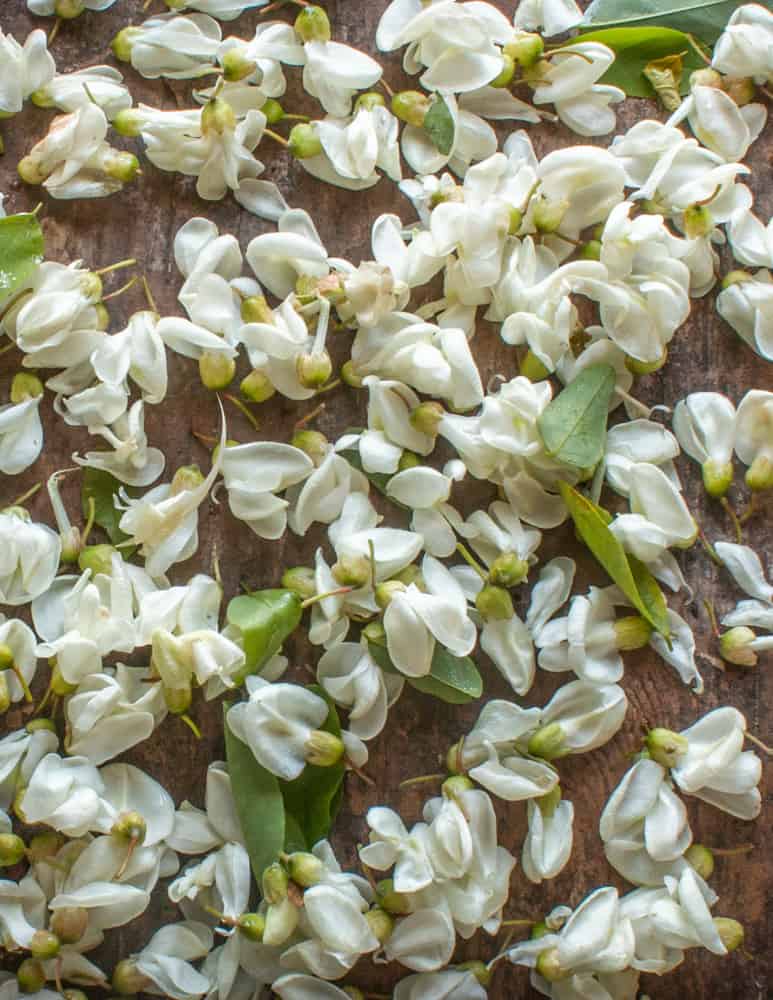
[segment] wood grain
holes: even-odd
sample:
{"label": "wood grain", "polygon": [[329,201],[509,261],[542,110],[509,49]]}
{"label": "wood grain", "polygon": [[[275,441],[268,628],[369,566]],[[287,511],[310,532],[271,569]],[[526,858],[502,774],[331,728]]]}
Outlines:
{"label": "wood grain", "polygon": [[[651,651],[627,655],[624,685],[631,704],[623,730],[613,742],[597,752],[560,762],[564,794],[576,805],[575,844],[570,866],[554,881],[535,887],[516,868],[507,916],[538,919],[557,903],[576,904],[590,889],[607,882],[626,888],[606,863],[597,833],[599,811],[641,743],[642,727],[656,724],[680,729],[714,706],[729,702],[745,712],[751,731],[772,742],[773,681],[769,661],[750,671],[716,669],[716,646],[701,601],[710,598],[723,613],[742,596],[697,546],[679,557],[696,598],[690,603],[678,596],[674,605],[694,627],[707,691],[696,698]],[[145,160],[139,182],[111,199],[72,203],[45,199],[42,215],[49,259],[68,261],[79,257],[96,268],[133,255],[142,263],[162,312],[175,312],[179,281],[171,251],[174,233],[191,215],[204,214],[245,243],[268,226],[240,209],[230,197],[219,203],[200,202],[189,179],[160,172]],[[679,969],[664,979],[643,976],[642,989],[656,999],[758,1000],[771,995],[770,811],[754,824],[742,823],[690,799],[687,805],[696,840],[717,848],[753,843],[751,854],[719,861],[712,882],[721,899],[715,911],[744,921],[750,958],[737,953],[723,960],[694,950]],[[418,818],[427,787],[400,792],[398,785],[404,778],[437,770],[438,759],[475,718],[479,707],[453,708],[408,689],[392,712],[387,730],[371,744],[372,788],[350,775],[333,842],[347,865],[355,864],[355,845],[365,837],[364,812],[375,803],[392,804],[409,821]],[[773,388],[770,366],[753,354],[717,316],[713,294],[694,302],[691,318],[675,337],[665,371],[640,381],[640,396],[648,402],[671,406],[689,390],[720,389],[737,402],[748,388]],[[351,194],[315,182],[277,146],[257,151],[269,163],[265,176],[276,181],[292,205],[310,210],[329,252],[356,260],[369,258],[370,222],[383,211],[413,219],[411,206],[387,179],[369,192]],[[209,566],[217,550],[229,598],[243,581],[254,587],[276,585],[283,568],[309,561],[323,534],[316,530],[303,540],[289,533],[278,543],[263,542],[229,515],[225,505],[205,504],[200,511],[200,548],[196,558],[172,570],[176,583]],[[150,741],[125,756],[164,783],[178,803],[186,798],[201,805],[206,765],[223,755],[220,705],[194,706],[203,736],[198,742],[181,722],[170,718]],[[215,398],[200,386],[195,363],[171,356],[169,394],[163,406],[146,408],[149,439],[166,450],[168,470],[193,461],[207,468],[208,453],[190,432],[214,433],[218,424]],[[142,0],[119,0],[112,9],[64,24],[53,47],[60,71],[112,60],[107,45],[119,28],[142,19]],[[0,162],[0,184],[9,211],[28,210],[40,200],[42,191],[21,185],[14,170],[19,158],[46,130],[52,114],[29,107],[2,127],[7,152]],[[55,469],[71,465],[70,454],[88,447],[88,434],[54,419],[46,394],[44,454],[24,475],[0,481],[3,505]],[[336,38],[373,53],[375,27],[387,0],[329,0],[328,7]],[[140,947],[160,924],[177,918],[161,885],[145,917],[112,933],[94,960],[106,967]],[[473,345],[484,382],[497,373],[509,378],[518,371],[515,354],[483,323]],[[332,437],[363,418],[363,396],[343,387],[328,395],[317,428]],[[732,537],[720,506],[705,499],[694,465],[680,461],[689,501],[710,538]],[[295,421],[313,407],[276,398],[260,407],[261,437],[288,441]],[[772,208],[770,135],[756,143],[748,158],[758,214],[767,220]],[[187,106],[187,84],[145,81],[129,69],[126,77],[136,101],[168,107]],[[571,551],[581,567],[578,586],[605,580],[566,529],[547,535],[540,556]],[[501,841],[518,856],[525,831],[525,807],[498,805]],[[400,977],[401,969],[367,963],[359,965],[347,981],[382,993]],[[28,15],[25,0],[2,0],[0,26],[20,38],[43,22]],[[532,996],[524,970],[500,965],[489,996],[498,998]],[[302,631],[286,645],[294,678],[307,680],[319,654],[302,639]],[[528,127],[538,154],[581,141],[563,126]],[[618,108],[618,130],[660,111],[648,101],[630,100]],[[748,540],[770,559],[769,508],[748,525]],[[459,947],[457,958],[490,957],[498,944],[480,933]],[[540,673],[525,703],[541,705],[564,679]],[[115,329],[144,302],[134,290],[110,305]],[[486,677],[486,697],[508,697],[509,690],[482,654],[476,654]],[[454,494],[467,511],[485,501],[490,491],[474,482]],[[0,398],[5,399],[20,357],[14,351],[0,360]],[[246,442],[255,436],[245,419],[233,409],[228,411],[229,435]],[[293,82],[284,103],[288,110],[319,113]],[[405,86],[398,56],[384,58],[386,79],[397,89]],[[223,30],[247,38],[257,17],[248,14]],[[70,511],[78,512],[78,481],[72,476],[64,492]],[[52,520],[47,501],[41,493],[30,507],[37,518]],[[0,724],[1,733],[22,723],[21,713],[13,710]],[[772,768],[768,766],[762,794],[770,808]],[[744,490],[736,485],[730,496],[742,506]],[[347,341],[334,347],[340,359],[346,356]],[[499,3],[510,14],[514,3]]]}

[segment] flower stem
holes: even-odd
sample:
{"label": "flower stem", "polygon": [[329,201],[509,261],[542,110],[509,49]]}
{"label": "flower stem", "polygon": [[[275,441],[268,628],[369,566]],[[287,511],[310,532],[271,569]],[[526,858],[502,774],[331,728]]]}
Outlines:
{"label": "flower stem", "polygon": [[133,287],[138,282],[139,278],[135,275],[131,279],[118,289],[103,297],[101,301],[106,302],[120,296]]}
{"label": "flower stem", "polygon": [[50,47],[53,43],[57,36],[62,23],[62,17],[57,17],[53,27],[48,37],[47,42],[47,46]]}
{"label": "flower stem", "polygon": [[157,306],[149,284],[146,275],[142,274],[142,282],[145,295],[151,309],[154,313],[158,313]]}
{"label": "flower stem", "polygon": [[118,870],[113,877],[113,881],[119,880],[125,872],[128,866],[138,842],[137,838],[132,838],[129,843],[126,855]]}
{"label": "flower stem", "polygon": [[755,736],[747,731],[745,731],[744,735],[751,743],[757,747],[767,755],[769,756],[773,756],[773,749],[765,744]]}
{"label": "flower stem", "polygon": [[722,563],[714,548],[707,539],[705,533],[699,525],[698,537],[709,558],[717,565],[721,567]]}
{"label": "flower stem", "polygon": [[530,919],[521,918],[517,919],[510,919],[502,921],[499,928],[509,928],[514,927],[525,926],[532,927],[536,921]]}
{"label": "flower stem", "polygon": [[378,81],[385,91],[390,98],[393,98],[395,94],[394,90],[392,88],[382,76]]}
{"label": "flower stem", "polygon": [[481,578],[486,583],[488,579],[488,574],[477,561],[467,547],[459,542],[456,546],[456,550],[468,564]]}
{"label": "flower stem", "polygon": [[407,788],[415,785],[437,781],[443,781],[446,777],[446,773],[434,773],[432,774],[424,775],[404,780],[397,786],[401,789]]}
{"label": "flower stem", "polygon": [[743,531],[741,523],[735,511],[726,496],[723,496],[720,501],[723,508],[732,522],[735,532],[737,544],[743,544]]}
{"label": "flower stem", "polygon": [[742,525],[752,518],[757,512],[759,508],[759,493],[755,492],[754,491],[747,506],[740,516],[738,522]]}
{"label": "flower stem", "polygon": [[88,511],[86,523],[81,534],[81,544],[85,546],[88,538],[94,526],[96,513],[94,496],[88,496]]}
{"label": "flower stem", "polygon": [[93,271],[93,273],[99,276],[114,272],[114,271],[137,265],[137,260],[133,258],[129,258]]}
{"label": "flower stem", "polygon": [[340,588],[315,595],[301,602],[301,608],[304,609],[327,598],[348,593],[356,588],[349,586]]}
{"label": "flower stem", "polygon": [[259,431],[260,427],[258,419],[254,416],[243,402],[236,397],[230,394],[224,394],[224,398],[230,402],[244,415],[255,431]]}
{"label": "flower stem", "polygon": [[33,703],[33,697],[29,686],[20,669],[16,663],[13,663],[11,668],[16,677],[17,680],[23,691],[25,701],[28,703]]}
{"label": "flower stem", "polygon": [[284,113],[282,120],[293,120],[308,123],[312,120],[309,116],[299,114]]}
{"label": "flower stem", "polygon": [[617,386],[615,386],[615,393],[623,400],[628,403],[633,408],[640,413],[648,420],[652,412],[651,408],[647,406],[640,401],[636,399],[624,390]]}
{"label": "flower stem", "polygon": [[285,147],[289,147],[289,141],[279,134],[273,130],[266,128],[263,134],[268,136]]}
{"label": "flower stem", "polygon": [[711,60],[702,47],[690,33],[686,33],[686,36],[690,44],[698,55],[707,65],[711,66]]}
{"label": "flower stem", "polygon": [[709,618],[714,636],[717,638],[720,636],[720,631],[714,607],[711,601],[704,599],[703,604]]}
{"label": "flower stem", "polygon": [[186,712],[178,716],[188,727],[193,733],[197,740],[201,740],[202,736],[200,729],[191,717]]}
{"label": "flower stem", "polygon": [[1,356],[9,352],[18,346],[15,342],[11,340],[7,345],[0,349],[0,356]]}
{"label": "flower stem", "polygon": [[36,484],[13,501],[9,506],[17,506],[21,505],[37,493],[40,489],[42,485],[42,482]]}
{"label": "flower stem", "polygon": [[326,409],[326,404],[323,402],[319,404],[307,414],[294,423],[294,430],[300,430],[313,420]]}
{"label": "flower stem", "polygon": [[750,843],[747,843],[734,848],[720,848],[710,847],[712,854],[719,857],[732,857],[747,854],[754,850],[754,845]]}
{"label": "flower stem", "polygon": [[317,389],[317,395],[328,392],[336,388],[341,385],[341,379],[336,379],[331,381]]}

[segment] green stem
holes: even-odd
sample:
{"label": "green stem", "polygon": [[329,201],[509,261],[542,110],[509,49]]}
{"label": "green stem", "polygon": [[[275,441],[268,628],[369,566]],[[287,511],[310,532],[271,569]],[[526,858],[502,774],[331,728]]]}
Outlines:
{"label": "green stem", "polygon": [[448,776],[444,773],[435,773],[431,774],[425,775],[407,779],[399,783],[398,788],[401,789],[407,788],[415,785],[444,780]]}
{"label": "green stem", "polygon": [[294,430],[300,430],[322,413],[326,408],[326,404],[323,402],[318,405],[307,414],[294,423]]}
{"label": "green stem", "polygon": [[157,306],[149,284],[146,275],[143,274],[141,278],[145,295],[152,312],[158,313]]}
{"label": "green stem", "polygon": [[264,134],[271,138],[285,147],[289,147],[289,143],[287,139],[286,139],[276,132],[271,129],[264,129]]}
{"label": "green stem", "polygon": [[131,279],[118,289],[103,297],[101,302],[107,302],[123,294],[134,286],[138,282],[139,278],[135,275]]}
{"label": "green stem", "polygon": [[771,748],[765,744],[755,736],[746,731],[744,735],[750,742],[764,752],[767,756],[773,756],[773,748]]}
{"label": "green stem", "polygon": [[304,609],[327,598],[349,593],[356,588],[350,586],[346,586],[330,591],[318,594],[315,595],[301,602],[301,608]]}
{"label": "green stem", "polygon": [[137,260],[133,258],[129,258],[93,271],[93,273],[99,276],[114,272],[114,271],[137,265]]}
{"label": "green stem", "polygon": [[13,501],[9,506],[20,506],[38,492],[42,486],[42,482],[35,485]]}
{"label": "green stem", "polygon": [[459,542],[456,546],[456,550],[468,564],[481,578],[485,583],[488,579],[488,574],[482,567],[467,548],[466,546]]}
{"label": "green stem", "polygon": [[228,400],[233,405],[242,413],[249,422],[255,431],[259,431],[260,427],[259,422],[255,416],[250,411],[244,403],[236,397],[230,394],[224,394],[224,398]]}
{"label": "green stem", "polygon": [[720,501],[723,508],[732,522],[734,528],[737,544],[743,544],[743,531],[741,523],[735,511],[726,496],[723,496]]}
{"label": "green stem", "polygon": [[17,680],[23,691],[25,701],[28,703],[33,703],[33,697],[31,691],[27,682],[23,676],[21,670],[15,662],[11,668],[16,677]]}
{"label": "green stem", "polygon": [[709,618],[714,636],[718,638],[720,635],[720,631],[714,607],[711,601],[704,599],[703,604]]}
{"label": "green stem", "polygon": [[81,535],[81,544],[85,546],[88,538],[94,526],[96,513],[94,496],[88,496],[88,509],[87,520]]}
{"label": "green stem", "polygon": [[201,740],[202,736],[200,729],[191,717],[186,712],[178,716],[189,728],[197,739],[197,740]]}

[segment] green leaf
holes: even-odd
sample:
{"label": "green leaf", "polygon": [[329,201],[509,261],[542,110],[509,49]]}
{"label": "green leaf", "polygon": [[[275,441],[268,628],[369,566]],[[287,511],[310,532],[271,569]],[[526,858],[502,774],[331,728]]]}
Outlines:
{"label": "green leaf", "polygon": [[599,28],[654,25],[673,28],[693,35],[710,44],[716,41],[736,8],[741,5],[740,0],[595,0],[586,10],[583,26]]}
{"label": "green leaf", "polygon": [[[83,516],[87,519],[89,512],[89,499],[94,498],[95,523],[104,530],[113,546],[126,541],[129,536],[120,529],[119,524],[123,512],[115,508],[113,498],[122,487],[121,482],[105,471],[85,466],[83,470],[81,496]],[[131,496],[131,491],[127,491]]]}
{"label": "green leaf", "polygon": [[[319,841],[327,837],[341,803],[342,784],[346,772],[343,761],[329,767],[307,766],[298,778],[290,782],[278,781],[284,803],[287,823],[286,850],[290,850],[289,845],[302,839],[302,846],[293,849],[307,850]],[[340,737],[341,727],[336,709],[324,690],[316,685],[310,685],[308,689],[326,700],[330,712],[321,729]]]}
{"label": "green leaf", "polygon": [[599,82],[621,88],[628,96],[643,97],[654,97],[654,89],[643,74],[646,67],[652,62],[667,56],[683,54],[683,70],[680,88],[683,93],[689,92],[689,76],[695,70],[704,68],[705,64],[684,32],[665,27],[653,26],[649,27],[626,27],[605,29],[589,32],[581,36],[581,41],[594,41],[604,44],[615,52],[615,60]]}
{"label": "green leaf", "polygon": [[286,639],[300,623],[302,611],[300,598],[292,591],[285,589],[269,589],[235,597],[229,602],[226,613],[228,623],[239,629],[246,658],[246,663],[243,672],[244,676],[259,672],[269,659],[278,652]]}
{"label": "green leaf", "polygon": [[432,140],[438,151],[444,155],[449,155],[453,147],[455,132],[455,123],[450,110],[442,95],[436,94],[435,99],[426,114],[423,123],[423,127]]}
{"label": "green leaf", "polygon": [[658,584],[643,564],[628,556],[619,541],[608,527],[609,514],[566,483],[561,481],[558,488],[574,522],[578,535],[608,574],[644,618],[661,634],[668,640],[670,633],[670,627],[667,615],[665,600]]}
{"label": "green leaf", "polygon": [[581,469],[593,469],[604,454],[609,403],[615,386],[616,372],[612,366],[605,364],[595,364],[587,367],[547,406],[538,419],[538,427],[548,454],[562,463]]}
{"label": "green leaf", "polygon": [[[470,657],[458,657],[452,654],[443,646],[436,644],[430,672],[427,676],[419,678],[406,678],[407,682],[417,690],[450,704],[465,704],[479,698],[483,691],[483,680],[475,664]],[[382,669],[391,673],[399,673],[393,664],[386,648],[374,643],[369,643],[369,651],[371,656]]]}
{"label": "green leaf", "polygon": [[44,239],[38,219],[34,214],[23,213],[0,218],[0,303],[28,283],[38,263],[42,260],[44,251]]}
{"label": "green leaf", "polygon": [[397,506],[406,509],[405,505],[390,496],[387,491],[387,485],[394,474],[368,472],[363,468],[359,452],[357,448],[343,449],[340,453],[349,463],[354,468],[363,473],[376,490]]}
{"label": "green leaf", "polygon": [[231,732],[226,717],[228,706],[224,705],[224,727],[227,763],[235,805],[255,879],[260,884],[263,872],[268,865],[274,862],[285,847],[285,807],[277,778],[258,763],[249,747]]}

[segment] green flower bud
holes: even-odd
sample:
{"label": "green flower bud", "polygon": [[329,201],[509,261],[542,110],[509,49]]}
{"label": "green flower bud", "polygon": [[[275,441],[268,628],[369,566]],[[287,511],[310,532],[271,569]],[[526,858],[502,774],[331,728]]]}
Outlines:
{"label": "green flower bud", "polygon": [[46,977],[43,968],[40,962],[36,959],[28,958],[23,961],[19,966],[17,970],[16,975],[20,991],[24,993],[35,993],[41,991],[45,985]]}
{"label": "green flower bud", "polygon": [[395,94],[391,100],[391,111],[400,120],[417,127],[422,127],[427,113],[432,103],[429,97],[422,92],[407,90]]}
{"label": "green flower bud", "polygon": [[9,646],[5,643],[0,643],[0,671],[8,670],[13,668],[15,661],[13,652]]}
{"label": "green flower bud", "polygon": [[232,382],[236,369],[236,364],[234,358],[228,356],[221,352],[204,351],[198,361],[201,382],[205,388],[216,391],[225,389]]}
{"label": "green flower bud", "polygon": [[743,944],[745,935],[743,925],[734,919],[725,917],[714,917],[713,922],[721,940],[728,952],[731,952],[739,948]]}
{"label": "green flower bud", "polygon": [[553,932],[545,921],[540,921],[532,925],[530,933],[530,939],[535,940],[539,939]]}
{"label": "green flower bud", "polygon": [[316,587],[315,574],[313,569],[303,566],[297,566],[289,569],[285,571],[281,579],[281,583],[282,587],[293,592],[303,600],[313,597],[317,592]]}
{"label": "green flower bud", "polygon": [[391,935],[394,928],[394,920],[392,916],[379,906],[375,906],[364,915],[373,934],[382,946],[388,940]]}
{"label": "green flower bud", "polygon": [[143,816],[138,811],[124,811],[119,815],[113,824],[110,833],[117,837],[140,845],[144,842],[147,830],[147,825]]}
{"label": "green flower bud", "polygon": [[118,550],[110,544],[99,544],[84,547],[78,555],[78,566],[82,573],[88,569],[94,574],[110,575],[112,570],[112,557]]}
{"label": "green flower bud", "polygon": [[103,161],[103,168],[108,177],[125,184],[134,180],[140,168],[138,157],[129,152],[118,150],[111,150],[105,157]]}
{"label": "green flower bud", "polygon": [[372,566],[370,560],[364,556],[344,556],[333,565],[331,572],[336,581],[343,586],[351,586],[357,588],[363,587],[370,581],[372,574]]}
{"label": "green flower bud", "polygon": [[[47,89],[45,87],[35,91],[31,94],[29,96],[30,101],[37,107],[45,109],[50,109],[56,107]],[[0,114],[0,121],[6,115]]]}
{"label": "green flower bud", "polygon": [[145,120],[145,116],[141,110],[137,108],[127,108],[118,112],[111,123],[112,128],[119,134],[125,137],[132,138],[139,136],[141,132]]}
{"label": "green flower bud", "polygon": [[300,354],[296,360],[296,374],[301,385],[310,389],[319,389],[329,380],[332,374],[332,361],[326,349],[318,352]]}
{"label": "green flower bud", "polygon": [[486,987],[490,985],[492,976],[492,972],[481,960],[471,960],[454,966],[457,970],[471,972],[481,986]]}
{"label": "green flower bud", "polygon": [[623,651],[640,649],[647,645],[653,632],[652,625],[639,615],[632,615],[621,618],[614,623],[614,628],[618,650]]}
{"label": "green flower bud", "polygon": [[580,259],[587,260],[600,261],[602,249],[602,244],[599,240],[591,239],[583,244],[580,248],[578,255]]}
{"label": "green flower bud", "polygon": [[509,86],[513,79],[515,72],[516,64],[512,55],[506,51],[503,50],[502,54],[503,62],[502,68],[495,78],[489,82],[488,86],[498,89],[503,89]]}
{"label": "green flower bud", "polygon": [[552,790],[544,795],[535,800],[541,812],[546,819],[552,817],[561,800],[562,796],[560,785],[556,784]]}
{"label": "green flower bud", "polygon": [[508,235],[513,236],[517,234],[521,227],[523,220],[523,214],[522,210],[512,205],[509,209],[509,218]]}
{"label": "green flower bud", "polygon": [[192,693],[190,685],[186,687],[170,687],[166,685],[162,685],[162,691],[167,709],[172,715],[181,715],[186,713],[190,707],[192,700]]}
{"label": "green flower bud", "polygon": [[104,332],[110,327],[110,314],[106,306],[101,302],[97,302],[94,307],[96,313],[95,326],[96,329]]}
{"label": "green flower bud", "polygon": [[688,751],[688,740],[680,734],[664,728],[654,728],[647,733],[645,744],[650,757],[664,767],[669,768],[676,765],[681,757]]}
{"label": "green flower bud", "polygon": [[[252,76],[257,68],[257,63],[246,56],[244,50],[239,46],[234,46],[226,51],[221,60],[221,64],[223,71],[223,78],[228,82],[237,82]],[[272,123],[282,118],[270,119],[264,104],[262,109],[268,120]]]}
{"label": "green flower bud", "polygon": [[411,912],[412,907],[410,899],[407,895],[396,891],[394,887],[394,883],[392,879],[385,879],[378,882],[376,886],[376,899],[380,907],[389,914],[397,916],[401,915],[405,915]]}
{"label": "green flower bud", "polygon": [[[64,837],[54,831],[46,831],[32,836],[27,851],[27,856],[30,862],[34,863],[49,859],[54,857],[65,843]],[[52,919],[52,930],[60,936],[59,932],[53,925],[53,917]],[[54,911],[55,914],[61,911]]]}
{"label": "green flower bud", "polygon": [[504,47],[504,53],[512,58],[514,63],[524,68],[532,68],[542,56],[544,49],[544,43],[542,38],[539,34],[522,31],[518,31]]}
{"label": "green flower bud", "polygon": [[14,377],[12,381],[10,394],[11,402],[15,404],[19,403],[42,396],[44,392],[44,388],[40,379],[36,376],[29,373],[19,372]]}
{"label": "green flower bud", "polygon": [[553,233],[558,230],[569,207],[568,199],[549,199],[545,196],[539,195],[534,199],[533,222],[538,231],[542,233]]}
{"label": "green flower bud", "polygon": [[727,95],[735,102],[737,106],[742,107],[754,101],[756,96],[756,88],[754,80],[750,78],[736,77],[725,77],[722,81],[722,88]]}
{"label": "green flower bud", "polygon": [[283,866],[278,862],[274,862],[265,869],[262,876],[261,885],[262,897],[268,905],[275,905],[286,899],[289,885],[289,875]]}
{"label": "green flower bud", "polygon": [[6,679],[5,674],[0,674],[0,715],[4,714],[10,707],[11,703],[10,690]]}
{"label": "green flower bud", "polygon": [[722,75],[715,70],[709,67],[704,67],[691,73],[689,80],[690,88],[697,86],[704,86],[718,89],[722,87]]}
{"label": "green flower bud", "polygon": [[20,837],[11,833],[0,834],[0,867],[11,867],[17,864],[24,858],[26,850],[24,842]]}
{"label": "green flower bud", "polygon": [[386,646],[386,635],[385,630],[381,621],[377,620],[369,623],[364,627],[361,634],[367,642],[384,647]]}
{"label": "green flower bud", "polygon": [[288,139],[288,148],[291,155],[297,159],[306,159],[321,155],[323,148],[315,127],[312,123],[298,123],[291,129]]}
{"label": "green flower bud", "polygon": [[514,611],[512,599],[508,591],[502,587],[486,583],[479,592],[475,600],[475,605],[478,611],[485,621],[507,620],[513,617]]}
{"label": "green flower bud", "polygon": [[423,402],[412,411],[409,418],[409,422],[414,429],[429,436],[433,436],[437,435],[440,423],[445,415],[445,411],[441,404],[437,402],[430,401],[428,402]]}
{"label": "green flower bud", "polygon": [[537,973],[549,982],[556,982],[567,978],[571,975],[570,971],[563,968],[560,963],[558,948],[554,946],[543,951],[537,956],[536,969]]}
{"label": "green flower bud", "polygon": [[256,912],[242,914],[239,918],[237,926],[242,934],[249,940],[256,942],[261,942],[264,934],[266,921],[264,915]]}
{"label": "green flower bud", "polygon": [[73,19],[82,14],[85,8],[83,0],[56,0],[54,7],[54,12],[56,16],[64,20]]}
{"label": "green flower bud", "polygon": [[722,280],[721,285],[722,289],[725,289],[735,284],[738,284],[754,280],[754,276],[740,269],[734,269],[726,274]]}
{"label": "green flower bud", "polygon": [[407,588],[405,584],[397,580],[388,580],[377,585],[374,595],[376,603],[381,610],[386,610],[396,593],[404,592]]}
{"label": "green flower bud", "polygon": [[743,626],[733,628],[722,634],[719,641],[721,659],[736,665],[750,667],[756,666],[758,659],[756,652],[750,647],[750,643],[756,639],[756,635],[753,629]]}
{"label": "green flower bud", "polygon": [[89,920],[88,909],[71,906],[57,909],[53,911],[50,922],[50,928],[63,944],[73,944],[81,940],[87,929]]}
{"label": "green flower bud", "polygon": [[667,348],[663,348],[663,353],[659,359],[651,362],[646,362],[626,355],[625,362],[626,367],[634,376],[646,376],[658,371],[664,366],[667,360],[668,354]]}
{"label": "green flower bud", "polygon": [[63,1000],[88,1000],[88,998],[84,991],[74,988],[68,988],[62,992]]}
{"label": "green flower bud", "polygon": [[519,558],[515,552],[506,552],[497,557],[491,566],[489,573],[489,583],[499,587],[509,588],[521,583],[528,577],[529,565],[527,561]]}
{"label": "green flower bud", "polygon": [[569,751],[565,743],[565,735],[559,723],[555,722],[538,729],[531,737],[528,744],[528,754],[550,761],[566,755]]}
{"label": "green flower bud", "polygon": [[302,430],[295,433],[291,439],[290,444],[301,450],[318,466],[325,458],[329,450],[329,441],[321,432],[310,430]]}
{"label": "green flower bud", "polygon": [[142,30],[138,27],[132,26],[128,26],[117,33],[113,39],[110,46],[115,57],[122,62],[130,62],[134,41],[138,35],[142,34]]}
{"label": "green flower bud", "polygon": [[233,108],[228,102],[219,97],[213,97],[204,107],[201,114],[201,131],[204,136],[212,134],[222,135],[227,132],[233,131],[236,125],[236,116]]}
{"label": "green flower bud", "polygon": [[251,373],[242,380],[240,384],[240,391],[243,396],[250,401],[256,403],[261,403],[266,401],[274,395],[276,390],[267,374],[259,369],[254,369]]}
{"label": "green flower bud", "polygon": [[684,852],[684,857],[687,863],[691,865],[699,876],[705,880],[709,879],[713,873],[715,865],[713,852],[707,847],[701,844],[693,844]]}
{"label": "green flower bud", "polygon": [[724,496],[733,482],[734,472],[732,463],[719,464],[709,458],[702,466],[702,474],[704,486],[709,495],[716,498]]}
{"label": "green flower bud", "polygon": [[320,882],[327,872],[327,868],[321,860],[309,852],[295,852],[285,859],[285,864],[291,880],[303,888],[308,888]]}
{"label": "green flower bud", "polygon": [[386,103],[384,96],[378,92],[373,91],[360,94],[355,102],[355,110],[365,109],[369,111],[379,107],[384,107]]}
{"label": "green flower bud", "polygon": [[752,492],[764,491],[773,488],[773,463],[770,458],[764,455],[758,455],[747,470],[745,477],[746,484]]}
{"label": "green flower bud", "polygon": [[123,959],[117,963],[114,969],[111,982],[112,988],[117,994],[124,996],[139,993],[152,985],[151,981],[137,969],[135,962],[130,959]]}
{"label": "green flower bud", "polygon": [[549,377],[550,373],[541,360],[529,349],[519,363],[519,374],[527,378],[532,382],[536,382],[541,381]]}
{"label": "green flower bud", "polygon": [[27,155],[20,160],[17,166],[17,171],[22,181],[27,184],[34,185],[39,185],[43,183],[48,175],[42,168],[40,161],[35,157],[31,155]]}
{"label": "green flower bud", "polygon": [[29,949],[33,958],[43,961],[56,957],[60,950],[61,944],[60,939],[52,932],[45,930],[39,930],[34,933],[30,942]]}
{"label": "green flower bud", "polygon": [[398,465],[398,473],[409,469],[418,467],[422,464],[420,456],[409,450],[405,449],[402,453]]}
{"label": "green flower bud", "polygon": [[693,239],[707,235],[713,230],[714,226],[713,218],[709,208],[705,205],[694,204],[686,208],[683,214],[683,227],[685,234],[688,238]]}
{"label": "green flower bud", "polygon": [[175,496],[185,491],[196,489],[204,481],[204,477],[197,464],[186,466],[182,466],[177,469],[173,477],[171,484],[171,495]]}
{"label": "green flower bud", "polygon": [[47,730],[55,734],[57,733],[56,726],[52,719],[46,718],[37,718],[29,721],[25,726],[25,728],[28,733],[32,733],[43,730]]}
{"label": "green flower bud", "polygon": [[474,784],[467,776],[457,774],[445,779],[441,786],[441,792],[444,797],[451,800],[455,799],[464,792],[474,788]]}
{"label": "green flower bud", "polygon": [[345,752],[345,747],[342,739],[334,734],[321,730],[312,731],[305,744],[305,758],[308,763],[314,766],[323,767],[333,766],[341,760]]}
{"label": "green flower bud", "polygon": [[354,366],[351,360],[345,362],[340,371],[340,376],[343,382],[353,388],[363,388],[363,378],[356,374]]}
{"label": "green flower bud", "polygon": [[294,29],[303,42],[318,41],[329,41],[332,35],[330,22],[327,14],[323,8],[315,5],[310,5],[303,8],[294,22]]}

